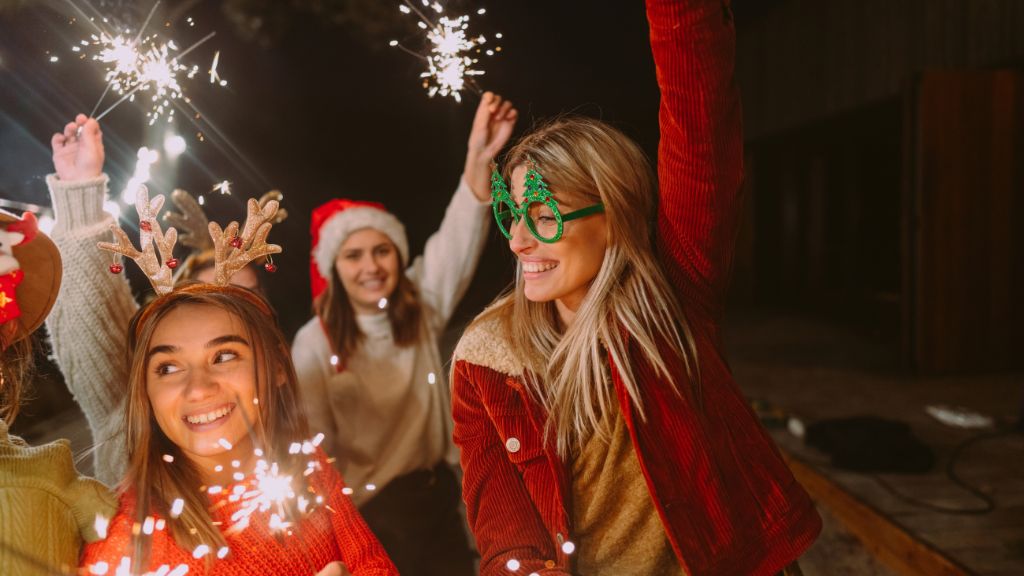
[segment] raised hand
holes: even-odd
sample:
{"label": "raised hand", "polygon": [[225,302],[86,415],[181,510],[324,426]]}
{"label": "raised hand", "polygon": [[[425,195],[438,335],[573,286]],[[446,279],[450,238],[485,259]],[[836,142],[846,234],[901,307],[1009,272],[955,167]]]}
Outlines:
{"label": "raised hand", "polygon": [[483,203],[490,198],[489,179],[491,162],[509,140],[519,114],[510,101],[503,100],[501,96],[490,92],[485,92],[477,109],[468,142],[464,176],[475,196]]}
{"label": "raised hand", "polygon": [[63,132],[55,133],[51,139],[55,172],[60,180],[69,181],[92,179],[101,175],[105,156],[101,132],[98,122],[79,113],[73,122],[68,123],[64,128]]}

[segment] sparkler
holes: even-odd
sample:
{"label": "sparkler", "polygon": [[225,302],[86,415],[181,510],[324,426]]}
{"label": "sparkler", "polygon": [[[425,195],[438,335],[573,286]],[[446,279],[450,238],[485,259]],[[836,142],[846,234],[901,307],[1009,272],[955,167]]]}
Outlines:
{"label": "sparkler", "polygon": [[[142,26],[133,37],[128,31],[113,33],[102,29],[91,20],[98,30],[87,40],[82,40],[71,51],[82,52],[83,48],[96,50],[91,59],[104,65],[106,87],[89,115],[99,120],[127,100],[134,100],[137,93],[150,93],[151,108],[147,115],[149,125],[153,125],[162,117],[172,118],[174,113],[173,100],[185,99],[182,83],[188,79],[192,79],[201,71],[197,65],[186,65],[181,61],[185,56],[214,36],[214,31],[182,51],[173,39],[164,41],[157,33],[146,35],[146,30],[160,1],[154,4]],[[117,101],[97,116],[96,112],[110,91],[122,95]],[[220,85],[227,85],[215,71],[220,57],[218,52],[210,69],[211,81],[216,77]]]}
{"label": "sparkler", "polygon": [[[474,54],[480,54],[487,40],[484,35],[470,36],[468,32],[470,17],[466,14],[451,18],[444,13],[444,8],[440,3],[421,0],[422,8],[433,10],[437,15],[436,21],[410,0],[404,0],[398,9],[405,14],[414,14],[419,18],[417,25],[425,34],[430,47],[427,54],[418,53],[403,46],[395,39],[390,44],[426,61],[427,70],[420,75],[423,80],[423,85],[431,98],[436,95],[449,96],[461,103],[461,92],[469,87],[477,91],[473,77],[483,75],[484,71],[474,68],[480,61]],[[485,52],[489,56],[501,50],[500,46]],[[486,10],[480,9],[477,14],[484,14]]]}

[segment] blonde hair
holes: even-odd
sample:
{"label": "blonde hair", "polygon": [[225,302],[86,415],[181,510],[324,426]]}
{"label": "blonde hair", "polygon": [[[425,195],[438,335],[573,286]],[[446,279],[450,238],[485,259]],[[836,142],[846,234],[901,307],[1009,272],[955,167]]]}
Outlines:
{"label": "blonde hair", "polygon": [[695,345],[688,324],[655,254],[650,233],[637,222],[653,223],[656,206],[653,172],[644,153],[629,137],[605,123],[584,117],[563,117],[547,123],[521,139],[508,153],[505,165],[506,175],[529,160],[534,162],[557,199],[579,201],[579,207],[599,202],[604,203],[608,240],[603,262],[569,327],[562,326],[554,302],[532,302],[525,297],[521,266],[517,267],[516,280],[510,292],[498,298],[475,322],[499,317],[511,352],[524,364],[527,387],[549,414],[545,436],[554,439],[558,453],[565,457],[577,450],[594,433],[608,438],[612,423],[607,417],[617,401],[608,369],[609,360],[615,365],[630,399],[642,419],[646,418],[634,361],[645,360],[656,374],[668,380],[678,393],[679,368],[684,368],[686,379],[696,384],[699,378]]}
{"label": "blonde hair", "polygon": [[[307,423],[299,407],[297,380],[286,339],[280,331],[272,308],[262,297],[247,289],[235,286],[220,286],[192,282],[179,287],[142,308],[132,319],[129,329],[128,353],[129,371],[126,431],[129,465],[120,491],[136,490],[138,523],[155,511],[164,517],[178,546],[189,551],[204,543],[214,549],[225,545],[223,535],[212,523],[200,473],[185,454],[164,434],[156,420],[146,389],[148,352],[153,335],[161,320],[181,305],[205,305],[223,309],[236,317],[245,327],[254,352],[258,407],[256,421],[252,423],[256,446],[265,451],[271,460],[287,465],[289,443],[308,437]],[[145,568],[148,539],[137,538],[135,544],[134,560],[140,570]],[[183,498],[185,505],[179,517],[169,514],[173,498]],[[162,459],[165,454],[173,457],[172,464]]]}

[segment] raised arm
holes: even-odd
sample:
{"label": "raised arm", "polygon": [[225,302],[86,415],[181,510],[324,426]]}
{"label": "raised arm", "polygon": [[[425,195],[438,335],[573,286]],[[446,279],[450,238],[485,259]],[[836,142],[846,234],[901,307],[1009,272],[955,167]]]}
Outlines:
{"label": "raised arm", "polygon": [[447,208],[439,230],[428,239],[422,258],[416,260],[408,271],[409,276],[419,287],[423,301],[434,310],[439,330],[447,323],[470,283],[486,241],[490,224],[489,207],[490,194],[489,187],[490,163],[509,140],[517,117],[517,112],[510,102],[488,91],[482,97],[476,112],[467,147],[467,153],[463,176],[455,193]]}
{"label": "raised arm", "polygon": [[659,122],[661,131],[658,161],[659,190],[658,248],[670,280],[687,306],[696,304],[715,317],[720,314],[731,271],[735,240],[741,208],[741,194],[743,145],[739,93],[734,80],[735,34],[728,0],[647,0],[651,43],[661,95]]}
{"label": "raised arm", "polygon": [[128,324],[138,307],[123,274],[112,274],[109,269],[112,260],[97,248],[97,242],[110,240],[112,217],[103,211],[108,179],[101,171],[104,159],[102,136],[98,123],[81,115],[51,139],[55,172],[46,178],[56,216],[52,237],[62,254],[64,278],[57,301],[46,322],[56,359],[70,390],[87,418],[96,448],[93,459],[95,477],[112,487],[120,480],[126,465],[126,452],[121,433],[128,368],[126,364],[126,336]]}

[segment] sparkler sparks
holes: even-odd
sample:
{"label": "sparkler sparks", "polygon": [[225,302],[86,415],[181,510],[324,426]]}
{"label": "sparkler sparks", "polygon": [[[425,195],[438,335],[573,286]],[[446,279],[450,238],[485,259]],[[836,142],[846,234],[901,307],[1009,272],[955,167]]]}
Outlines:
{"label": "sparkler sparks", "polygon": [[[444,14],[444,9],[440,3],[423,1],[423,7],[431,9],[439,15],[435,21],[409,0],[404,0],[404,4],[399,5],[400,11],[405,14],[415,14],[419,19],[417,26],[424,31],[429,45],[429,52],[424,55],[408,49],[394,39],[388,44],[393,47],[397,47],[426,61],[427,70],[420,75],[423,80],[423,85],[431,98],[436,95],[449,96],[461,103],[461,92],[468,88],[476,88],[472,78],[485,72],[474,67],[480,62],[474,55],[482,52],[482,47],[488,40],[482,35],[473,37],[468,34],[470,18],[468,14],[452,18]],[[487,50],[486,54],[490,56],[502,49],[497,47],[493,50]],[[476,13],[484,14],[485,10],[481,9]]]}
{"label": "sparkler sparks", "polygon": [[223,195],[230,195],[232,191],[231,185],[232,186],[231,182],[227,180],[222,181],[217,183],[212,187],[211,192],[218,192]]}
{"label": "sparkler sparks", "polygon": [[[200,71],[199,66],[186,64],[181,61],[187,54],[214,36],[213,31],[184,50],[180,49],[173,39],[165,40],[155,33],[146,35],[146,30],[159,2],[156,2],[136,35],[127,30],[119,32],[105,31],[95,23],[97,31],[71,48],[73,52],[82,53],[83,49],[94,52],[91,59],[105,66],[104,77],[106,87],[90,114],[99,120],[126,100],[134,101],[137,93],[148,93],[151,104],[147,117],[151,126],[163,117],[170,119],[174,116],[173,100],[186,99],[182,83],[186,80],[194,78]],[[110,90],[122,97],[96,117],[96,111]],[[215,71],[220,57],[217,52],[210,70],[212,81],[215,76],[221,86],[227,85]]]}

